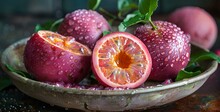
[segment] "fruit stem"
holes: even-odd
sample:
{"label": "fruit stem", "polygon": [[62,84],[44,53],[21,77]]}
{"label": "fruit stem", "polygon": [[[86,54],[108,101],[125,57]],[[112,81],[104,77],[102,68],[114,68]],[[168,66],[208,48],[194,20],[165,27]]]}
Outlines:
{"label": "fruit stem", "polygon": [[114,19],[118,18],[112,14],[104,9],[100,7],[99,10],[101,12],[113,19]]}
{"label": "fruit stem", "polygon": [[51,32],[55,26],[60,23],[65,19],[62,18],[58,20],[56,20],[50,27]]}
{"label": "fruit stem", "polygon": [[157,26],[155,25],[154,24],[150,18],[149,21],[151,25],[153,28],[153,30],[157,30]]}

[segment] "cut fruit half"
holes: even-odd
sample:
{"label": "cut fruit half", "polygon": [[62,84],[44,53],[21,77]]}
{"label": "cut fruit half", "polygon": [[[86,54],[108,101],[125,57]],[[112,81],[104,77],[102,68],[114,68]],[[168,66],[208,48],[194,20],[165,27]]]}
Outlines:
{"label": "cut fruit half", "polygon": [[51,33],[51,31],[40,31],[39,30],[38,35],[44,39],[48,42],[60,48],[68,51],[78,55],[90,55],[92,54],[90,49],[86,46],[74,40],[76,39],[72,38],[69,38],[56,33]]}
{"label": "cut fruit half", "polygon": [[103,37],[99,40],[97,42],[94,48],[92,57],[93,67],[93,71],[98,81],[102,84],[106,86],[114,87],[131,88],[135,88],[139,86],[144,83],[147,79],[150,73],[152,66],[152,62],[151,57],[148,50],[144,44],[138,38],[133,35],[129,33],[123,32],[114,32]]}
{"label": "cut fruit half", "polygon": [[92,53],[90,49],[82,44],[79,43],[73,40],[69,40],[69,38],[53,32],[49,31],[45,31],[41,30],[36,33],[34,33],[28,41],[25,47],[24,54],[24,63],[27,70],[30,74],[32,74],[35,79],[44,82],[50,82],[57,83],[55,82],[70,83],[77,83],[87,76],[90,70],[91,66],[91,57]]}

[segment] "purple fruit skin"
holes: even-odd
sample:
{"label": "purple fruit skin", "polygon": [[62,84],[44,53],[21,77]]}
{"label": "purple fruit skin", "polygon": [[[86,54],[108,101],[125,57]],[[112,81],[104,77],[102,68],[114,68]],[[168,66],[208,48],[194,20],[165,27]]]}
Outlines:
{"label": "purple fruit skin", "polygon": [[216,40],[217,36],[217,26],[215,21],[213,17],[207,12],[199,7],[187,6],[188,7],[183,7],[178,9],[172,13],[171,14],[167,20],[175,24],[181,28],[184,32],[190,34],[191,38],[191,42],[196,44],[203,48],[208,49],[210,49],[214,44]]}
{"label": "purple fruit skin", "polygon": [[27,43],[24,53],[24,63],[27,70],[30,74],[34,76],[35,79],[44,82],[57,82],[72,83],[76,83],[82,80],[88,73],[91,67],[91,56],[78,56],[73,54],[73,53],[66,51],[65,50],[52,45],[43,39],[36,33],[30,38],[30,39]]}
{"label": "purple fruit skin", "polygon": [[66,15],[63,22],[61,24],[58,29],[58,33],[59,33],[65,36],[71,36],[76,39],[76,41],[88,46],[92,50],[96,42],[99,38],[101,38],[103,31],[108,31],[111,29],[108,23],[104,17],[97,12],[96,11],[81,9],[80,9]]}
{"label": "purple fruit skin", "polygon": [[173,24],[165,21],[156,21],[153,23],[157,26],[158,30],[152,30],[152,26],[149,24],[144,25],[140,26],[135,30],[134,35],[136,36],[145,43],[151,55],[152,59],[152,70],[150,75],[148,79],[151,80],[159,81],[163,81],[167,79],[174,79],[177,75],[179,71],[185,67],[190,59],[190,49],[191,51],[190,44],[190,36],[183,33],[180,28]]}

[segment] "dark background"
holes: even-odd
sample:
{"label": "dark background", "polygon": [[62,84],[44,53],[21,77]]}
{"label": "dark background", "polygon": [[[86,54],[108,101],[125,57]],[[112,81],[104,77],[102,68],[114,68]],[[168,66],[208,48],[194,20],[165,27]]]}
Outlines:
{"label": "dark background", "polygon": [[[80,8],[87,8],[87,4],[88,0],[6,0],[1,0],[0,3],[0,45],[1,43],[0,55],[6,47],[16,41],[22,38],[28,37],[34,32],[34,28],[37,23],[43,23],[49,20],[55,20],[64,17],[66,13],[68,13]],[[187,6],[197,6],[202,8],[209,12],[215,19],[218,26],[220,25],[220,0],[159,0],[159,6],[155,13],[153,17],[161,16],[165,19],[171,12],[180,7]],[[113,13],[117,13],[117,0],[103,0],[100,6]],[[212,49],[213,50],[220,48],[219,42],[219,38],[215,45]]]}
{"label": "dark background", "polygon": [[[6,0],[1,0],[0,3],[0,56],[5,48],[11,44],[23,38],[29,37],[34,33],[34,29],[36,24],[45,22],[49,20],[55,20],[64,17],[66,13],[72,12],[77,9],[87,8],[87,0]],[[65,111],[65,109],[57,107],[52,107],[49,105],[36,100],[29,97],[25,95],[18,90],[13,86],[11,86],[0,92],[0,112],[7,110],[11,111],[15,111],[17,108],[17,111],[32,112],[44,111],[47,112],[54,112]],[[207,85],[207,84],[196,93],[184,99],[174,103],[164,108],[159,109],[150,111],[151,112],[158,112],[168,110],[165,112],[176,112],[173,110],[182,111],[188,111],[186,109],[195,109],[196,105],[199,109],[200,108],[199,104],[204,103],[205,106],[206,103],[200,101],[210,101],[214,99],[219,95],[218,89],[216,85],[220,86],[220,81],[213,79],[219,78],[220,69],[218,68],[217,72],[210,78],[208,82],[211,85]],[[196,6],[200,7],[204,9],[212,15],[216,21],[219,28],[220,26],[220,0],[159,0],[159,6],[155,13],[154,12],[153,18],[161,18],[165,19],[171,12],[180,7],[187,6]],[[107,10],[113,13],[117,13],[117,0],[102,0],[101,6]],[[220,44],[219,33],[217,39],[217,40],[211,51],[215,51],[216,49],[220,49]],[[0,76],[6,75],[0,67]],[[220,103],[216,106],[220,107]]]}

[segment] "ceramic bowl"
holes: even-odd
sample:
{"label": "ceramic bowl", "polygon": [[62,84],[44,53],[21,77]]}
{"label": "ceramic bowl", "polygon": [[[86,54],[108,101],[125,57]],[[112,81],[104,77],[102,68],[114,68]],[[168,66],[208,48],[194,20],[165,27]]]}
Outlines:
{"label": "ceramic bowl", "polygon": [[[191,94],[200,88],[214,71],[217,69],[218,63],[215,61],[208,61],[204,64],[200,65],[207,69],[198,76],[180,81],[174,82],[170,84],[165,85],[161,85],[161,82],[154,82],[146,81],[144,85],[150,85],[145,88],[141,88],[125,90],[99,90],[83,89],[71,88],[59,87],[55,85],[52,85],[29,79],[15,73],[8,71],[5,67],[5,63],[17,69],[21,70],[26,71],[23,62],[23,54],[24,48],[28,39],[26,38],[15,43],[10,46],[3,52],[1,60],[2,68],[10,77],[15,86],[21,91],[27,95],[37,99],[44,102],[66,108],[71,108],[83,110],[88,111],[113,111],[136,110],[142,110],[159,106],[173,102],[187,96]],[[198,48],[191,49],[197,52]]]}

